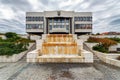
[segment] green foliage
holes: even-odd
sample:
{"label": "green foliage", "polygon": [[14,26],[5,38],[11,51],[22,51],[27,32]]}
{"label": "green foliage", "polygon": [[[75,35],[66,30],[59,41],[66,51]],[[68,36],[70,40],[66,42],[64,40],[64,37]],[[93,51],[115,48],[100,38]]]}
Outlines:
{"label": "green foliage", "polygon": [[8,38],[6,39],[4,39],[0,38],[0,55],[6,55],[11,56],[9,55],[17,54],[23,51],[27,50],[28,45],[29,47],[29,42],[34,42],[28,39],[18,37],[18,35],[17,34],[12,32],[9,32],[4,35]]}
{"label": "green foliage", "polygon": [[8,41],[12,42],[17,40],[21,38],[15,33],[11,32],[7,32],[6,34],[5,32],[5,35],[7,39],[7,41]]}
{"label": "green foliage", "polygon": [[5,33],[5,36],[8,38],[14,38],[18,35],[17,34],[12,32],[9,32]]}
{"label": "green foliage", "polygon": [[11,48],[5,47],[4,48],[0,48],[0,55],[9,55],[7,56],[12,55],[13,51]]}
{"label": "green foliage", "polygon": [[24,48],[24,44],[20,43],[18,44],[11,42],[1,42],[0,45],[0,55],[6,55],[11,56],[9,55],[17,54],[23,51],[27,50],[27,48]]}
{"label": "green foliage", "polygon": [[100,33],[96,33],[96,35],[100,35]]}
{"label": "green foliage", "polygon": [[115,37],[111,38],[108,38],[115,41],[119,43],[120,43],[120,38]]}
{"label": "green foliage", "polygon": [[1,43],[2,39],[0,36],[0,41]]}
{"label": "green foliage", "polygon": [[94,48],[91,49],[101,52],[106,53],[110,52],[108,50],[108,48],[107,48],[101,44],[98,44],[92,47]]}

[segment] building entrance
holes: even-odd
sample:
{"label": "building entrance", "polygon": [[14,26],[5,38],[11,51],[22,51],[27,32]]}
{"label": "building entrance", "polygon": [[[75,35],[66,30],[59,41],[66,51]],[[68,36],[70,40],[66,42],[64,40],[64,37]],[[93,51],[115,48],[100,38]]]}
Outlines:
{"label": "building entrance", "polygon": [[53,17],[55,18],[48,18],[47,21],[47,27],[46,30],[47,28],[47,33],[72,33],[70,32],[71,26],[71,18],[57,17]]}

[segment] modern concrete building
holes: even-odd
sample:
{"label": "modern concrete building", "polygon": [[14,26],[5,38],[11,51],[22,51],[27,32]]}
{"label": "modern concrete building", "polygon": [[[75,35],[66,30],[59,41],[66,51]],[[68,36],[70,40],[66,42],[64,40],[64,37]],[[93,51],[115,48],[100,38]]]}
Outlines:
{"label": "modern concrete building", "polygon": [[73,34],[90,34],[92,31],[92,13],[90,12],[82,12],[66,11],[46,11],[42,12],[27,12],[26,15],[26,32],[29,34],[35,35],[48,34],[70,34],[68,33]]}

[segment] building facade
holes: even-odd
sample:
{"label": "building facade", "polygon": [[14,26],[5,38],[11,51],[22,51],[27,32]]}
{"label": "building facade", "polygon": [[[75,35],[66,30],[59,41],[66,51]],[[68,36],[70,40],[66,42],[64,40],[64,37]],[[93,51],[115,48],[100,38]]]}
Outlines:
{"label": "building facade", "polygon": [[45,11],[43,12],[26,12],[26,32],[29,34],[39,34],[37,35],[46,34],[90,34],[92,31],[92,13],[90,12],[82,12],[66,11]]}

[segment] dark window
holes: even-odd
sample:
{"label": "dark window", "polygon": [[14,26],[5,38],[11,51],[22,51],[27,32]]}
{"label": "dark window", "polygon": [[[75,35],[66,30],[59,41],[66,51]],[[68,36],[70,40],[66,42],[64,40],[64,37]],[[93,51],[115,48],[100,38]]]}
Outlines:
{"label": "dark window", "polygon": [[120,48],[117,48],[117,51],[120,51]]}
{"label": "dark window", "polygon": [[52,19],[49,19],[49,23],[52,23]]}
{"label": "dark window", "polygon": [[38,28],[42,29],[43,28],[43,24],[26,24],[26,28],[29,29],[40,29]]}
{"label": "dark window", "polygon": [[49,30],[52,30],[52,25],[49,25]]}
{"label": "dark window", "polygon": [[69,19],[66,19],[66,23],[69,23]]}
{"label": "dark window", "polygon": [[78,17],[75,17],[74,20],[77,21],[78,21]]}
{"label": "dark window", "polygon": [[26,21],[43,21],[45,19],[42,17],[26,17]]}
{"label": "dark window", "polygon": [[86,21],[86,19],[87,18],[83,17],[83,21]]}
{"label": "dark window", "polygon": [[66,25],[66,29],[69,30],[69,25]]}

